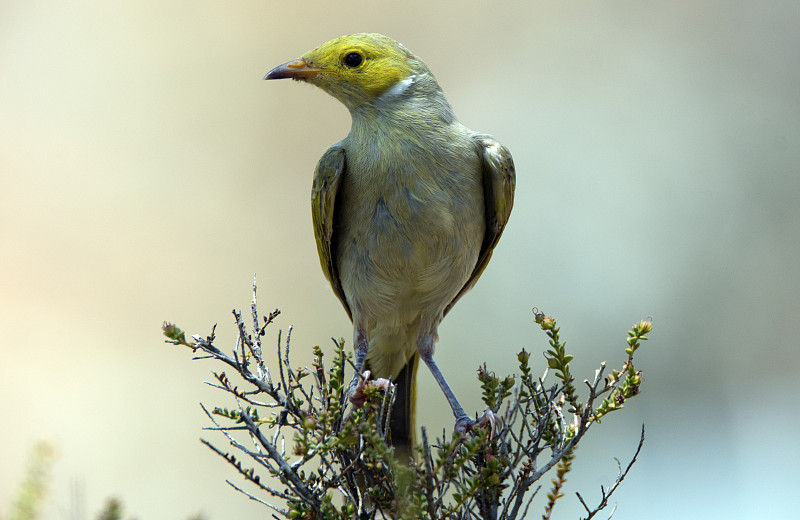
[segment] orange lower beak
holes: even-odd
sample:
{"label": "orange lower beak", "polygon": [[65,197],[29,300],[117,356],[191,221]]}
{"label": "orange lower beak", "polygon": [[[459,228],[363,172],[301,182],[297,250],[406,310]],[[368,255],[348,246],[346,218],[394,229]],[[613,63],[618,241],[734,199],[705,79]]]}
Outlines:
{"label": "orange lower beak", "polygon": [[263,79],[265,80],[289,78],[298,80],[307,78],[323,72],[323,70],[310,66],[302,59],[297,59],[278,66],[267,73]]}

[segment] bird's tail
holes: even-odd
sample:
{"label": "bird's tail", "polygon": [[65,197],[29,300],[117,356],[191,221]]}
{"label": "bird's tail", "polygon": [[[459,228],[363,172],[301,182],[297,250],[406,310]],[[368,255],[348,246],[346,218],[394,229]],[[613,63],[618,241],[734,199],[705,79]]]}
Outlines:
{"label": "bird's tail", "polygon": [[401,461],[413,458],[413,449],[416,443],[415,435],[416,427],[416,377],[419,359],[419,354],[415,352],[394,380],[396,387],[395,402],[391,413],[390,426],[390,439],[396,453]]}

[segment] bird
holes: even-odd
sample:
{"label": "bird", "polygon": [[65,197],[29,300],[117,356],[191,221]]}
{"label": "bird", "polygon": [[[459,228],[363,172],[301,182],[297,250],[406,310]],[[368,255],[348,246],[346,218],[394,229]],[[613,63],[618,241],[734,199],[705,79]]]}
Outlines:
{"label": "bird", "polygon": [[456,431],[467,432],[477,422],[465,412],[433,358],[440,322],[458,300],[474,286],[486,267],[508,221],[513,206],[516,175],[513,160],[509,150],[489,135],[472,131],[458,121],[437,80],[423,61],[394,39],[374,32],[341,36],[269,71],[264,80],[288,78],[314,85],[340,101],[349,110],[352,121],[348,136],[328,148],[315,167],[311,199],[313,229],[322,270],[353,324],[355,374],[350,391],[357,385],[359,374],[368,369],[372,377],[390,379],[396,386],[396,397],[390,420],[390,440],[399,452],[410,453],[415,441],[416,377],[419,358],[426,364],[452,409]]}

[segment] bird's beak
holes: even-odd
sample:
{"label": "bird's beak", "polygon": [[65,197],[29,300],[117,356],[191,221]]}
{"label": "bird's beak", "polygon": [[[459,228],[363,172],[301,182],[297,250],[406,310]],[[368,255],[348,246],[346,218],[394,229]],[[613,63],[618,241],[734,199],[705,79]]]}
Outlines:
{"label": "bird's beak", "polygon": [[290,78],[300,80],[308,78],[320,73],[326,72],[322,69],[316,68],[310,65],[304,59],[297,59],[278,66],[267,73],[263,79],[266,80]]}

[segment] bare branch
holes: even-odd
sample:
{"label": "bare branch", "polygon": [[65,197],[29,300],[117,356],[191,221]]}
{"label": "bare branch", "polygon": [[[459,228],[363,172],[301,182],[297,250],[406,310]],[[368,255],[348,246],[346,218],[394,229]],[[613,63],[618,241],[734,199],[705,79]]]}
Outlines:
{"label": "bare branch", "polygon": [[[595,516],[600,511],[606,507],[610,498],[625,478],[635,462],[643,446],[645,438],[645,428],[642,424],[641,436],[636,451],[624,471],[620,470],[613,486],[606,492],[601,485],[601,502],[593,509],[589,509],[580,493],[575,493],[583,506],[589,515],[581,520],[589,520]],[[618,459],[615,459],[618,465],[619,465]],[[614,511],[617,509],[615,505]]]}

